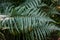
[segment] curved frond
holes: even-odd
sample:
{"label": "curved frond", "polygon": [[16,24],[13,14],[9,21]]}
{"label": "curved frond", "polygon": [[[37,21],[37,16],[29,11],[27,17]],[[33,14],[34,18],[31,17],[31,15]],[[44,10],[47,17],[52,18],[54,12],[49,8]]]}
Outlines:
{"label": "curved frond", "polygon": [[[16,34],[20,34],[21,35],[21,33],[24,33],[22,34],[24,38],[27,40],[28,39],[28,40],[45,40],[47,35],[49,34],[50,32],[52,32],[53,28],[56,26],[53,24],[50,23],[50,22],[55,22],[51,19],[47,17],[15,17],[15,18],[9,18],[9,19],[5,18],[5,20],[2,21],[2,25],[1,25],[2,27],[1,28],[2,30],[8,29],[11,34],[17,35]],[[50,28],[52,29],[50,30]],[[51,28],[52,27],[52,28]],[[18,38],[19,39],[19,38]],[[35,39],[36,38],[36,39]]]}

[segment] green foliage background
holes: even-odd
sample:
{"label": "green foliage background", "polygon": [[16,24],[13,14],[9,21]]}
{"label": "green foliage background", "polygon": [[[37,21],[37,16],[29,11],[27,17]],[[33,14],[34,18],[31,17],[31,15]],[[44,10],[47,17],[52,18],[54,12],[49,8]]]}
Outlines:
{"label": "green foliage background", "polygon": [[55,31],[60,31],[60,27],[59,29],[60,23],[60,13],[58,12],[60,12],[57,8],[56,6],[60,6],[59,2],[60,4],[60,1],[58,0],[48,0],[50,1],[46,0],[0,0],[0,5],[1,3],[0,8],[0,15],[3,15],[7,17],[2,17],[3,20],[0,21],[0,36],[1,34],[0,39],[3,40],[51,40],[46,37],[50,36],[51,33]]}

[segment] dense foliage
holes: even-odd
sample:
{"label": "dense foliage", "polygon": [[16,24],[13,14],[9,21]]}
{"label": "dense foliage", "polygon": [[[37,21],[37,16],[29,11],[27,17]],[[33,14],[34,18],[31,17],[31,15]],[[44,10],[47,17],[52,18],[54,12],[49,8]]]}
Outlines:
{"label": "dense foliage", "polygon": [[2,2],[2,0],[0,0],[1,1],[0,3],[1,5],[0,6],[0,10],[1,14],[0,12],[1,15],[0,15],[2,19],[1,21],[0,19],[0,36],[1,34],[0,39],[3,40],[49,40],[48,37],[49,35],[50,37],[50,33],[57,30],[60,31],[59,24],[60,26],[60,17],[59,19],[60,15],[59,11],[60,13],[59,9],[60,10],[58,7],[59,6],[60,6],[59,4],[60,2],[59,0],[48,0],[50,1],[46,0],[6,0]]}

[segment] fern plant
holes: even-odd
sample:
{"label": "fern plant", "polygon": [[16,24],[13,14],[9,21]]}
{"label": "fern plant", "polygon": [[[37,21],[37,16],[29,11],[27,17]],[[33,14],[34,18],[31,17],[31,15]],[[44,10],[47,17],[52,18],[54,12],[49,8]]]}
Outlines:
{"label": "fern plant", "polygon": [[[17,7],[13,7],[12,5],[11,7],[7,7],[4,13],[1,13],[2,16],[3,14],[7,16],[5,18],[3,17],[4,19],[0,21],[0,27],[1,29],[0,30],[2,30],[3,31],[3,34],[6,34],[5,36],[6,40],[48,40],[46,37],[52,32],[56,30],[60,30],[60,28],[59,28],[55,25],[57,23],[54,20],[50,18],[50,16],[54,15],[54,14],[57,14],[58,15],[59,13],[56,10],[53,4],[48,5],[43,2],[42,2],[42,0],[26,0],[24,3]],[[6,35],[9,36],[7,35],[8,33],[6,34],[6,32],[4,32],[4,30],[10,33],[9,34],[13,35],[13,38],[10,39],[10,38],[9,39],[6,37]],[[51,1],[51,0],[50,0]],[[53,11],[53,12],[52,11]]]}

